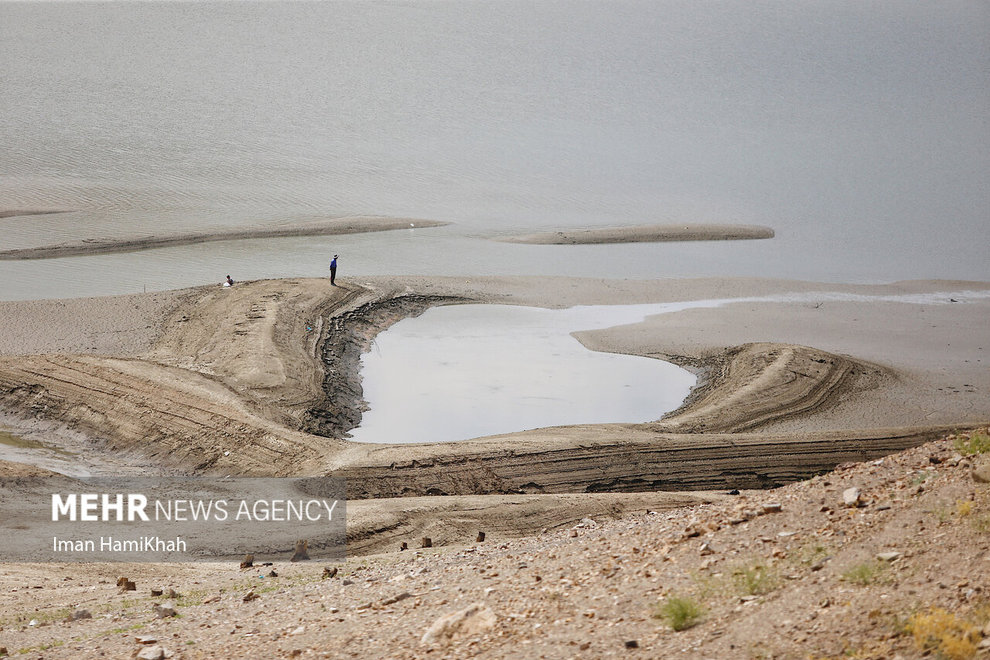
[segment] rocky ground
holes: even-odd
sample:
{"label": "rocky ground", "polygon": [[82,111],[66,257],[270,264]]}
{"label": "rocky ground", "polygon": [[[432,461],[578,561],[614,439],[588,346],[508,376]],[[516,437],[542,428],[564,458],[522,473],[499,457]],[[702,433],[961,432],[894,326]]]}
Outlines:
{"label": "rocky ground", "polygon": [[[484,541],[424,549],[420,539],[407,539],[410,550],[353,558],[339,565],[287,562],[241,569],[237,564],[4,565],[0,572],[0,644],[10,656],[29,658],[149,657],[194,658],[320,657],[337,658],[601,658],[951,658],[990,657],[990,453],[968,455],[977,443],[990,452],[990,441],[985,430],[946,438],[877,460],[839,466],[835,471],[773,490],[725,494],[706,504],[667,511],[638,511],[614,520],[592,519],[530,537],[507,540],[489,533]],[[135,582],[133,592],[117,586],[119,576]]]}

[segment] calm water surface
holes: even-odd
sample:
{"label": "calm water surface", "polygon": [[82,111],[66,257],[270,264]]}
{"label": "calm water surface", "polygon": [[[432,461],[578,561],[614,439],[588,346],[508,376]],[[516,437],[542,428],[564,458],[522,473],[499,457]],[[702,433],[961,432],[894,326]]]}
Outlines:
{"label": "calm water surface", "polygon": [[[238,279],[291,275],[324,275],[329,254],[342,253],[341,274],[545,274],[637,277],[761,275],[832,281],[882,281],[928,277],[989,279],[990,172],[990,12],[985,4],[729,2],[702,6],[692,2],[550,0],[486,2],[411,0],[395,2],[26,3],[0,2],[0,208],[66,209],[66,214],[0,219],[0,248],[13,248],[88,238],[210,229],[355,214],[420,217],[451,221],[455,226],[398,236],[375,235],[221,243],[118,255],[0,264],[0,299],[134,292],[219,281],[229,271]],[[778,230],[773,241],[572,248],[501,246],[486,239],[519,230],[643,223],[762,223]]]}

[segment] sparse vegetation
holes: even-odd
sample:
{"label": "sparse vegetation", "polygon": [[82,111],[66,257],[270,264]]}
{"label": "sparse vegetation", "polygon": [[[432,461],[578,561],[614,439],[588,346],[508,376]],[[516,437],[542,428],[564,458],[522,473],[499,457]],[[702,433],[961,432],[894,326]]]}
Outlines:
{"label": "sparse vegetation", "polygon": [[990,435],[977,431],[967,435],[959,435],[954,441],[954,446],[957,451],[962,454],[968,456],[983,454],[990,452]]}
{"label": "sparse vegetation", "polygon": [[657,605],[653,617],[662,620],[676,632],[690,628],[699,623],[704,614],[703,606],[690,597],[671,595]]}
{"label": "sparse vegetation", "polygon": [[781,579],[773,569],[763,564],[757,564],[751,567],[746,566],[736,569],[733,573],[733,579],[737,589],[744,595],[761,595],[769,593],[778,587]]}
{"label": "sparse vegetation", "polygon": [[918,649],[925,652],[933,652],[950,660],[964,660],[975,657],[981,634],[978,628],[971,623],[942,608],[933,608],[925,612],[917,613],[911,617],[908,623],[908,629]]}
{"label": "sparse vegetation", "polygon": [[849,567],[842,575],[843,579],[849,582],[863,586],[867,586],[874,583],[879,580],[887,565],[877,561],[867,561]]}

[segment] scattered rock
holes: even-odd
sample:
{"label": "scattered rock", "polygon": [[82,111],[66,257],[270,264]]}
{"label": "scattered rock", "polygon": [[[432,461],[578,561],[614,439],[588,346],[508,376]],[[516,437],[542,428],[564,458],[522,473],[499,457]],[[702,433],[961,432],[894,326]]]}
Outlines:
{"label": "scattered rock", "polygon": [[310,559],[308,552],[308,545],[307,540],[301,539],[296,542],[295,550],[293,555],[289,561],[293,562],[301,561]]}
{"label": "scattered rock", "polygon": [[848,507],[859,507],[863,505],[861,489],[857,487],[850,487],[843,491],[842,497],[844,505]]}
{"label": "scattered rock", "polygon": [[410,592],[403,592],[395,596],[385,600],[381,603],[383,607],[399,602],[413,596]]}
{"label": "scattered rock", "polygon": [[180,598],[180,594],[173,589],[174,588],[169,588],[167,592],[165,593],[165,597],[171,600],[175,600]]}
{"label": "scattered rock", "polygon": [[421,547],[424,548],[428,548],[432,547],[432,539],[429,537],[423,537],[421,541]]}
{"label": "scattered rock", "polygon": [[627,640],[624,644],[626,649],[635,649],[639,648],[639,645],[637,640]]}
{"label": "scattered rock", "polygon": [[403,541],[400,546],[400,551],[404,551],[408,549],[408,543],[404,541]]}
{"label": "scattered rock", "polygon": [[830,556],[826,556],[819,559],[812,564],[811,563],[810,570],[814,572],[820,571],[831,558]]}
{"label": "scattered rock", "polygon": [[714,550],[709,542],[703,542],[700,548],[700,555],[703,556],[714,554]]}
{"label": "scattered rock", "polygon": [[64,620],[67,622],[71,622],[86,619],[92,619],[93,617],[90,611],[85,609],[77,609],[70,615]]}
{"label": "scattered rock", "polygon": [[246,554],[244,560],[240,564],[240,569],[244,569],[251,568],[254,562],[254,554]]}
{"label": "scattered rock", "polygon": [[436,620],[424,634],[421,639],[421,643],[429,645],[448,641],[458,636],[469,636],[483,633],[494,627],[497,619],[493,611],[482,603],[475,603],[462,610],[442,616]]}
{"label": "scattered rock", "polygon": [[782,503],[778,502],[774,502],[762,505],[762,513],[765,514],[778,513],[782,511]]}
{"label": "scattered rock", "polygon": [[118,581],[121,593],[129,591],[136,591],[136,585],[134,581],[123,579],[123,582]]}
{"label": "scattered rock", "polygon": [[155,645],[153,646],[149,646],[144,648],[135,656],[137,660],[164,660],[166,656],[165,649],[159,645]]}
{"label": "scattered rock", "polygon": [[267,577],[272,578],[277,578],[278,576],[277,572],[273,569],[267,574]]}
{"label": "scattered rock", "polygon": [[243,602],[249,602],[261,597],[252,590],[251,589],[242,599]]}
{"label": "scattered rock", "polygon": [[142,645],[148,645],[157,644],[158,641],[156,637],[152,636],[135,636],[135,642]]}
{"label": "scattered rock", "polygon": [[152,588],[151,591],[151,596],[154,597],[160,597],[164,594],[162,589],[156,589]]}
{"label": "scattered rock", "polygon": [[877,554],[876,559],[886,562],[892,562],[896,561],[902,557],[902,553],[895,551],[890,551]]}
{"label": "scattered rock", "polygon": [[153,606],[153,610],[157,618],[164,618],[175,617],[177,613],[172,604],[160,605],[156,604]]}
{"label": "scattered rock", "polygon": [[329,567],[324,567],[322,577],[322,579],[326,579],[335,577],[338,573],[338,567],[333,567],[332,569]]}
{"label": "scattered rock", "polygon": [[990,455],[983,455],[973,465],[971,471],[972,479],[978,483],[990,483]]}
{"label": "scattered rock", "polygon": [[483,531],[479,531],[476,540],[476,542],[480,543],[485,541],[486,535],[487,534]]}

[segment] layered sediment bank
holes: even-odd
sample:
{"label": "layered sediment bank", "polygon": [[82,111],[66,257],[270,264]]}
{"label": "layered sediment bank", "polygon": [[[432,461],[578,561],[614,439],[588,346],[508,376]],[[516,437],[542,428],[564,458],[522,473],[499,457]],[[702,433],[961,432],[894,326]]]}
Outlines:
{"label": "layered sediment bank", "polygon": [[[981,361],[990,339],[984,322],[990,302],[988,284],[928,282],[869,287],[755,280],[713,280],[646,282],[515,278],[370,278],[333,287],[323,279],[273,280],[107,299],[0,303],[0,405],[14,431],[29,431],[39,424],[58,425],[91,439],[78,460],[108,455],[145,466],[148,472],[274,476],[330,474],[347,478],[349,498],[381,501],[364,509],[367,520],[386,521],[403,507],[390,498],[449,496],[472,498],[537,496],[532,506],[557,507],[555,497],[765,487],[802,479],[848,461],[872,458],[922,443],[953,427],[977,425],[989,418],[990,372]],[[699,373],[702,381],[682,408],[652,423],[563,426],[449,443],[368,446],[345,439],[363,409],[359,359],[376,334],[396,321],[433,305],[475,302],[556,306],[694,300],[729,296],[746,301],[656,315],[630,325],[575,334],[589,348],[678,361]],[[455,516],[456,500],[447,500],[438,516]],[[122,319],[136,310],[140,321],[127,326]],[[115,317],[129,330],[110,332]],[[23,330],[44,318],[36,333]],[[569,505],[574,516],[588,508]]]}

